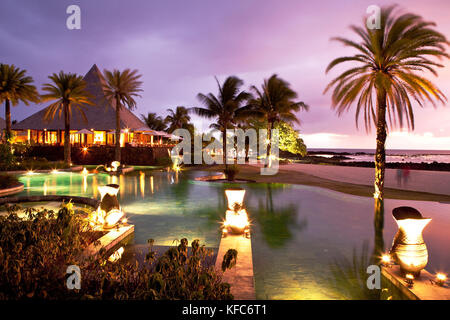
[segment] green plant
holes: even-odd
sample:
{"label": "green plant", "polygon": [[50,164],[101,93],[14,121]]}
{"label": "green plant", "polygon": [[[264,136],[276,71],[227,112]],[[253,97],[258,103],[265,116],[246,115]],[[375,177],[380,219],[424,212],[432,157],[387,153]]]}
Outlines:
{"label": "green plant", "polygon": [[[142,264],[121,262],[113,263],[108,261],[106,252],[102,251],[96,258],[86,259],[83,253],[86,248],[95,238],[87,220],[74,213],[72,203],[63,206],[57,213],[47,210],[26,209],[26,217],[22,218],[17,215],[17,208],[11,208],[9,216],[0,216],[0,299],[118,299],[232,299],[229,284],[222,282],[221,274],[216,272],[213,261],[213,251],[201,245],[198,240],[194,240],[189,250],[187,239],[181,239],[180,244],[169,249],[158,258],[153,248],[153,240],[149,240],[150,248],[145,260]],[[81,288],[73,290],[66,289],[66,268],[70,265],[78,265],[81,271]],[[226,259],[223,270],[233,267],[233,259]],[[228,256],[236,254],[227,253]]]}
{"label": "green plant", "polygon": [[5,171],[5,170],[9,170],[14,167],[15,163],[16,163],[16,159],[15,155],[11,151],[11,147],[10,145],[6,143],[2,143],[1,145],[0,143],[0,170]]}
{"label": "green plant", "polygon": [[304,143],[303,139],[301,139],[298,132],[294,130],[292,126],[285,122],[281,121],[275,125],[275,129],[279,129],[279,149],[285,151],[302,156],[305,156],[307,153],[307,149]]}
{"label": "green plant", "polygon": [[224,173],[228,181],[234,181],[237,174],[239,173],[240,169],[238,165],[235,164],[227,166],[224,170]]}

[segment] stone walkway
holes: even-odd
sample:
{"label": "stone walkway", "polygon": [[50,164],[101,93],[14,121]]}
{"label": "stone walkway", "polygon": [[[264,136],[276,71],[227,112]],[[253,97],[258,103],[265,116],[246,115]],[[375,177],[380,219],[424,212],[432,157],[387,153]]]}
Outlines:
{"label": "stone walkway", "polygon": [[223,276],[223,281],[229,283],[231,286],[231,292],[233,295],[235,300],[255,300],[255,290],[253,272],[253,264],[251,243],[251,239],[240,235],[227,235],[226,237],[222,238],[220,244],[216,262],[216,269],[221,270],[223,258],[228,249],[234,249],[238,251],[236,266],[229,270],[226,270]]}

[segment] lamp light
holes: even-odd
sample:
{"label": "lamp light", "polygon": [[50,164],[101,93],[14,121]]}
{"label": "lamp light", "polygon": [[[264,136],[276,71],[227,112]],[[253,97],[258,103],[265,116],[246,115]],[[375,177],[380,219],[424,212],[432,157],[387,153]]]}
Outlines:
{"label": "lamp light", "polygon": [[125,248],[121,247],[112,254],[111,255],[108,259],[108,261],[113,262],[115,262],[119,260],[119,258],[120,260],[124,251],[124,249]]}
{"label": "lamp light", "polygon": [[434,280],[432,282],[439,286],[443,286],[445,285],[447,280],[447,276],[443,273],[437,273]]}
{"label": "lamp light", "polygon": [[98,221],[103,224],[103,228],[111,228],[115,226],[121,219],[127,219],[123,216],[125,215],[120,206],[117,198],[117,194],[119,190],[119,185],[115,184],[110,184],[103,186],[98,186],[98,190],[101,196],[101,200],[100,205],[97,209],[98,215]]}
{"label": "lamp light", "polygon": [[239,206],[239,208],[243,207],[243,202],[246,190],[244,189],[227,189],[229,190],[225,190],[226,198],[227,196],[228,205],[228,209],[231,210],[235,210],[236,206]]}
{"label": "lamp light", "polygon": [[422,236],[422,231],[429,223],[432,220],[428,218],[423,218],[419,211],[410,207],[400,207],[393,210],[393,215],[397,224],[399,229],[394,239],[391,251],[393,254],[403,273],[411,273],[416,277],[420,276],[420,272],[427,265],[428,259],[428,252]]}
{"label": "lamp light", "polygon": [[245,189],[229,189],[225,191],[228,203],[228,209],[225,215],[225,220],[223,223],[223,228],[222,230],[224,236],[229,233],[240,234],[247,234],[249,230],[250,225],[248,217],[247,212],[243,206],[243,201],[245,193]]}
{"label": "lamp light", "polygon": [[392,263],[391,258],[389,254],[383,254],[381,258],[381,264],[386,267],[390,267]]}
{"label": "lamp light", "polygon": [[406,273],[405,280],[406,284],[407,282],[408,288],[412,288],[414,284],[414,275],[410,273],[408,273],[407,275]]}

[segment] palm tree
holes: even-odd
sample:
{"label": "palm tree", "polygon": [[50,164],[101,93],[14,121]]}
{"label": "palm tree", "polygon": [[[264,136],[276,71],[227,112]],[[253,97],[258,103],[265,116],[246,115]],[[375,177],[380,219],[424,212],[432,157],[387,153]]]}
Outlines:
{"label": "palm tree", "polygon": [[166,116],[165,121],[168,125],[168,132],[171,133],[175,130],[181,128],[187,129],[187,128],[190,124],[191,117],[188,114],[188,109],[182,106],[178,106],[175,110],[171,109],[167,109],[170,115]]}
{"label": "palm tree", "polygon": [[201,93],[197,95],[198,100],[207,108],[195,107],[191,109],[197,115],[210,119],[217,119],[216,123],[212,124],[210,127],[222,131],[223,155],[223,161],[226,166],[226,156],[227,152],[226,147],[226,130],[235,126],[237,119],[237,115],[243,106],[243,104],[252,96],[248,93],[240,90],[243,84],[242,80],[234,76],[231,76],[226,79],[222,85],[216,80],[219,91],[218,97],[211,93],[206,95]]}
{"label": "palm tree", "polygon": [[338,115],[349,110],[352,104],[356,103],[356,123],[358,127],[358,119],[362,113],[368,132],[372,123],[376,126],[375,187],[374,199],[384,200],[385,146],[388,126],[386,120],[387,113],[390,127],[398,124],[403,128],[405,119],[408,129],[414,129],[414,120],[412,104],[412,100],[422,107],[427,100],[435,107],[437,101],[444,103],[446,99],[443,93],[430,81],[418,73],[427,70],[436,75],[435,67],[444,67],[430,58],[436,58],[449,57],[445,52],[445,47],[448,43],[444,35],[432,29],[435,23],[424,21],[420,16],[409,13],[399,15],[395,13],[395,5],[381,9],[381,28],[373,30],[364,27],[352,26],[351,28],[361,38],[359,42],[338,37],[333,39],[356,50],[356,55],[337,58],[328,65],[327,72],[336,66],[346,62],[351,62],[352,66],[333,80],[328,86],[325,92],[333,87],[332,98],[333,107],[337,110]]}
{"label": "palm tree", "polygon": [[35,86],[32,85],[33,81],[32,77],[26,75],[26,70],[22,70],[14,66],[15,65],[0,64],[0,103],[5,102],[5,122],[6,120],[5,135],[6,143],[10,144],[11,132],[11,105],[16,106],[20,101],[27,105],[31,102],[39,102],[39,95]]}
{"label": "palm tree", "polygon": [[164,131],[168,128],[167,127],[164,121],[161,116],[157,116],[156,113],[150,113],[150,111],[147,115],[141,114],[141,118],[146,124],[149,128],[158,131]]}
{"label": "palm tree", "polygon": [[104,73],[106,80],[104,87],[105,97],[115,106],[116,112],[116,130],[115,153],[115,160],[120,162],[121,155],[120,142],[120,134],[121,130],[120,125],[120,110],[125,106],[132,110],[136,108],[136,104],[135,97],[139,97],[141,96],[137,93],[143,90],[141,88],[142,82],[139,80],[141,76],[137,70],[126,69],[122,72],[116,69],[112,71],[104,70]]}
{"label": "palm tree", "polygon": [[57,113],[60,118],[62,114],[64,118],[64,160],[67,165],[70,165],[71,161],[70,128],[70,120],[74,110],[77,110],[82,116],[85,122],[88,122],[82,108],[82,104],[90,105],[94,104],[89,100],[93,97],[86,91],[86,83],[83,79],[83,77],[75,74],[60,71],[58,75],[54,73],[48,77],[53,83],[44,84],[42,90],[48,93],[41,95],[42,102],[57,100],[48,106],[44,115],[44,120],[48,121],[53,120]]}
{"label": "palm tree", "polygon": [[[256,86],[252,86],[251,89],[256,95],[250,102],[248,106],[241,113],[242,116],[247,116],[252,115],[259,119],[263,120],[267,122],[268,140],[267,157],[269,157],[271,153],[271,131],[278,122],[283,121],[287,123],[300,123],[300,121],[294,113],[303,110],[307,110],[310,108],[304,102],[300,101],[299,102],[295,101],[298,96],[296,92],[290,88],[290,84],[275,74],[265,80],[260,90]],[[267,166],[268,162],[264,165]]]}

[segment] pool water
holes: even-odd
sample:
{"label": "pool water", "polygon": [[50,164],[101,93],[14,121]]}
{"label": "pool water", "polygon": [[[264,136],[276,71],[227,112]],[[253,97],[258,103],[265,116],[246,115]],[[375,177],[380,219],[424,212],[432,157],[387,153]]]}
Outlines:
{"label": "pool water", "polygon": [[[424,231],[424,236],[429,252],[428,272],[450,271],[449,235],[450,225],[450,205],[446,203],[392,200],[386,200],[384,206],[384,219],[374,219],[374,201],[370,198],[353,196],[320,188],[285,184],[241,184],[247,190],[245,202],[252,224],[252,245],[256,295],[258,299],[359,299],[370,298],[372,293],[358,287],[358,281],[340,276],[352,268],[364,272],[368,263],[365,259],[371,255],[375,247],[388,250],[397,228],[391,214],[393,208],[405,205],[415,206],[425,216],[434,219]],[[198,239],[208,247],[217,248],[220,242],[220,225],[227,207],[223,191],[230,185],[218,183],[195,181],[195,177],[212,174],[198,171],[186,171],[178,174],[153,170],[142,170],[114,178],[106,174],[91,174],[86,176],[76,173],[42,174],[19,177],[26,187],[21,195],[59,194],[100,198],[96,186],[115,182],[120,185],[119,200],[131,223],[135,224],[135,244],[144,245],[152,237],[157,245],[165,246],[174,244],[174,240],[186,237],[190,241]]]}

